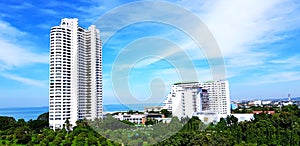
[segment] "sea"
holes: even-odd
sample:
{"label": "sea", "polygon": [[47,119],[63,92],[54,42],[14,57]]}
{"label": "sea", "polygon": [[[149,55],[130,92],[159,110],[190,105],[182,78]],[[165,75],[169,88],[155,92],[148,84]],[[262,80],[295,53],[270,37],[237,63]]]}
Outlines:
{"label": "sea", "polygon": [[[49,108],[48,106],[45,106],[41,107],[22,107],[4,108],[0,108],[0,116],[6,116],[13,117],[17,120],[20,119],[24,119],[25,121],[29,121],[30,119],[34,120],[37,119],[38,116],[46,112],[48,112]],[[150,104],[131,104],[127,105],[121,104],[114,104],[104,105],[103,107],[104,113],[110,113],[122,111],[122,112],[131,110],[136,111],[143,111],[145,106],[158,106],[161,104],[152,103],[148,103]]]}

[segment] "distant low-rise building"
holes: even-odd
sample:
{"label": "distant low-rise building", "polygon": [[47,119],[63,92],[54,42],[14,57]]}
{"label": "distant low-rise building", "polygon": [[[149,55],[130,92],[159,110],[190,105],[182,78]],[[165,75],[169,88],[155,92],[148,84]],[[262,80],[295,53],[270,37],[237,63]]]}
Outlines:
{"label": "distant low-rise building", "polygon": [[206,111],[202,111],[204,112],[197,112],[192,115],[195,116],[199,118],[204,124],[217,123],[218,123],[221,117],[225,118],[228,116],[226,115],[219,115],[218,113],[214,112]]}
{"label": "distant low-rise building", "polygon": [[238,122],[241,122],[254,120],[254,114],[230,114],[232,115],[238,119]]}
{"label": "distant low-rise building", "polygon": [[268,100],[264,100],[266,101],[262,101],[262,105],[268,105],[272,103],[272,101]]}
{"label": "distant low-rise building", "polygon": [[261,100],[254,100],[253,103],[255,106],[261,106],[262,102]]}
{"label": "distant low-rise building", "polygon": [[141,124],[145,122],[143,120],[145,119],[146,115],[144,114],[130,114],[124,113],[120,113],[117,115],[112,116],[116,119],[121,120],[119,121],[125,120],[129,121],[129,122],[137,124]]}
{"label": "distant low-rise building", "polygon": [[[193,116],[195,116],[199,118],[204,124],[208,124],[213,123],[215,124],[219,122],[221,118],[227,119],[226,118],[230,115],[224,114],[218,114],[214,112],[210,112],[206,111],[204,112],[198,112],[193,114]],[[244,113],[242,114],[230,114],[232,115],[238,119],[238,122],[249,121],[254,119],[254,114],[248,114]]]}
{"label": "distant low-rise building", "polygon": [[253,111],[253,114],[259,114],[263,113],[268,114],[274,114],[276,112],[274,111]]}
{"label": "distant low-rise building", "polygon": [[144,107],[144,112],[160,112],[163,108],[163,106],[147,106],[149,107]]}
{"label": "distant low-rise building", "polygon": [[119,121],[126,120],[132,123],[137,124],[146,124],[144,123],[148,120],[157,120],[159,122],[161,120],[163,121],[161,122],[169,123],[169,119],[168,118],[166,119],[163,114],[156,113],[142,114],[137,114],[139,113],[133,114],[123,113],[119,113],[119,114],[112,116],[116,119],[121,120]]}
{"label": "distant low-rise building", "polygon": [[291,101],[285,101],[283,102],[282,103],[283,106],[293,105],[293,102]]}

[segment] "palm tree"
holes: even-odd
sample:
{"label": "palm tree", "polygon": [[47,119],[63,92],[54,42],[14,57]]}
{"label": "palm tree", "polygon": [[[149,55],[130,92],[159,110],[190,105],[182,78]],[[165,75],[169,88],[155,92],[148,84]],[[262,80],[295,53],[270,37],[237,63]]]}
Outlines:
{"label": "palm tree", "polygon": [[72,124],[71,125],[68,119],[65,121],[66,126],[66,130],[69,131],[71,130]]}

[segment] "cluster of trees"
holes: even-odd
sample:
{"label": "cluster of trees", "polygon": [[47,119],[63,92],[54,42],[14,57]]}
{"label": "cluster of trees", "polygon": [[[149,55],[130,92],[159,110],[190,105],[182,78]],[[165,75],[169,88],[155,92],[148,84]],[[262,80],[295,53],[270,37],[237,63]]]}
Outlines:
{"label": "cluster of trees", "polygon": [[177,133],[169,138],[155,145],[234,145],[239,146],[246,145],[250,146],[261,145],[300,145],[300,111],[297,106],[287,106],[280,109],[279,112],[272,115],[267,114],[263,114],[255,115],[255,119],[251,121],[242,122],[238,123],[238,119],[233,116],[229,116],[225,119],[221,119],[218,123],[214,125],[212,124],[207,127],[203,127],[203,124],[198,118],[194,117]]}
{"label": "cluster of trees", "polygon": [[[121,120],[121,122],[115,119],[110,115],[106,115],[108,116],[106,118],[102,120],[100,119],[92,121],[87,121],[90,126],[94,128],[95,132],[96,131],[107,138],[118,143],[120,143],[126,145],[149,145],[154,144],[165,139],[169,138],[181,129],[183,124],[178,119],[178,118],[173,117],[173,119],[171,123],[167,124],[157,121],[156,121],[152,123],[147,123],[150,124],[145,126],[137,125],[130,125]],[[147,120],[150,121],[152,120]]]}
{"label": "cluster of trees", "polygon": [[138,127],[131,123],[124,121],[119,121],[110,116],[103,120],[87,121],[78,121],[76,127],[71,131],[64,129],[54,131],[48,128],[48,114],[43,114],[37,119],[26,122],[21,119],[16,121],[13,117],[0,117],[0,145],[13,145],[17,144],[32,145],[105,145],[156,145],[230,145],[240,146],[245,145],[251,146],[260,145],[300,145],[300,111],[297,106],[286,106],[278,110],[278,112],[272,115],[264,114],[255,115],[255,119],[251,121],[241,122],[239,123],[237,118],[233,116],[229,116],[225,119],[221,119],[217,124],[206,125],[196,117],[190,119],[186,118],[180,120],[173,116],[171,123],[167,124],[160,122],[156,123],[151,126],[146,126]]}
{"label": "cluster of trees", "polygon": [[76,127],[71,131],[67,131],[66,129],[58,130],[54,131],[48,128],[48,113],[40,115],[36,120],[30,120],[27,122],[23,119],[16,120],[12,117],[6,117],[0,116],[0,145],[8,145],[6,146],[15,145],[40,145],[44,146],[51,145],[55,146],[58,145],[68,146],[75,145],[82,146],[86,145],[90,146],[95,145],[120,145],[109,140],[102,136],[96,132],[84,122],[78,121]]}

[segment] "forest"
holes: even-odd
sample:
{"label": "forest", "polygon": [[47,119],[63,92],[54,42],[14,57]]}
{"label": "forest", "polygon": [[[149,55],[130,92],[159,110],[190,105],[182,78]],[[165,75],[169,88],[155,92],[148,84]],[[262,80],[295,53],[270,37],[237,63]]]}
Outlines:
{"label": "forest", "polygon": [[205,125],[196,117],[181,119],[179,120],[174,116],[170,124],[166,124],[159,122],[153,122],[156,124],[145,126],[135,126],[127,121],[120,122],[114,119],[110,116],[103,120],[89,121],[85,120],[77,122],[77,126],[71,130],[68,126],[61,130],[52,130],[48,128],[48,114],[46,113],[41,115],[35,120],[24,121],[23,119],[16,120],[11,117],[0,117],[0,145],[47,145],[51,146],[58,145],[65,146],[116,145],[155,145],[159,146],[172,145],[227,145],[244,146],[267,145],[300,145],[300,111],[298,107],[294,105],[282,107],[273,115],[265,114],[260,114],[256,115],[254,120],[238,123],[238,120],[233,115],[221,120],[216,124]]}

